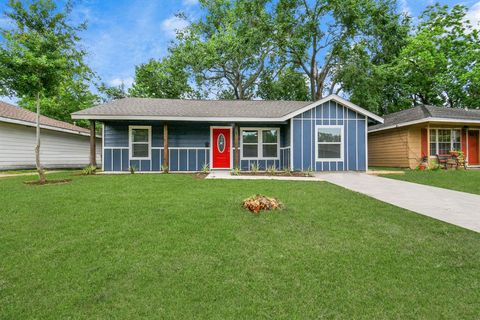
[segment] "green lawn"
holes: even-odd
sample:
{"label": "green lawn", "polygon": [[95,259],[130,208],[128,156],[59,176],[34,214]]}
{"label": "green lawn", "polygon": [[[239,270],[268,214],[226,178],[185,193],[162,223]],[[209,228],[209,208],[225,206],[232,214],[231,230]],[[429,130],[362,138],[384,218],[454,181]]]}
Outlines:
{"label": "green lawn", "polygon": [[[51,174],[49,178],[73,178],[72,183],[66,185],[26,186],[22,182],[36,177],[15,177],[0,180],[0,319],[95,318],[171,318],[186,319],[267,318],[304,319],[320,318],[473,319],[480,315],[480,234],[412,213],[329,184],[321,182],[201,180],[189,175],[151,175],[75,176],[71,173]],[[241,199],[257,193],[278,197],[286,206],[282,211],[255,216],[240,208]]]}
{"label": "green lawn", "polygon": [[424,171],[414,170],[406,170],[404,175],[383,175],[384,177],[418,183],[460,191],[477,194],[480,194],[480,170],[428,170]]}

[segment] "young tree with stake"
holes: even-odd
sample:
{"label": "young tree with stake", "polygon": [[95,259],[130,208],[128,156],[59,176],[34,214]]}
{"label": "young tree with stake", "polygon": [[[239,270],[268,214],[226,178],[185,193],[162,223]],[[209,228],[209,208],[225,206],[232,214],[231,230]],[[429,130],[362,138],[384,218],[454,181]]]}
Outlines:
{"label": "young tree with stake", "polygon": [[87,26],[83,23],[77,26],[71,24],[68,18],[73,6],[69,0],[65,5],[64,10],[60,11],[52,0],[36,0],[25,4],[17,0],[10,0],[5,14],[11,21],[14,26],[0,29],[4,41],[0,46],[0,82],[3,88],[9,95],[24,98],[34,99],[36,106],[36,142],[35,153],[36,165],[39,176],[40,183],[45,183],[46,179],[40,160],[40,119],[42,98],[54,96],[64,82],[74,78],[88,68],[83,61],[85,51],[77,47],[80,39],[77,34]]}

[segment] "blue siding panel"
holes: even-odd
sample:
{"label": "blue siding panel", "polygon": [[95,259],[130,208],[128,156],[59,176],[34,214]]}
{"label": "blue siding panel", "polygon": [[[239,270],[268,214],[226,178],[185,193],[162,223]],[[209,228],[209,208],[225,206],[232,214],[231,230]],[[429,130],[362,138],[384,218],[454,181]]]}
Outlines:
{"label": "blue siding panel", "polygon": [[160,149],[152,149],[152,163],[151,168],[152,166],[152,171],[159,171],[161,170],[160,157]]}
{"label": "blue siding panel", "polygon": [[292,149],[293,155],[293,168],[296,170],[301,170],[302,166],[302,155],[301,157],[302,147],[301,135],[300,133],[302,129],[301,130],[301,125],[302,121],[300,120],[293,120],[293,128],[294,132]]}
{"label": "blue siding panel", "polygon": [[173,149],[169,150],[169,169],[172,171],[179,171],[179,160],[178,158],[179,154],[179,150],[177,149]]}
{"label": "blue siding panel", "polygon": [[336,111],[336,103],[334,101],[330,101],[329,104],[329,112],[330,124],[332,125],[336,124],[336,120],[335,119],[337,118]]}
{"label": "blue siding panel", "polygon": [[[365,121],[363,121],[359,120],[358,122],[357,120],[357,146],[359,146],[366,145],[365,136]],[[361,170],[363,171],[367,169],[366,166],[366,148],[358,148],[358,165],[357,170]]]}
{"label": "blue siding panel", "polygon": [[113,124],[106,123],[104,126],[104,144],[105,148],[110,147],[128,147],[128,125],[122,124]]}
{"label": "blue siding panel", "polygon": [[103,159],[104,163],[104,167],[105,171],[113,171],[113,164],[112,153],[112,149],[106,149],[105,147],[104,151],[104,155]]}
{"label": "blue siding panel", "polygon": [[246,171],[250,170],[249,169],[249,164],[248,166],[249,161],[247,160],[241,160],[240,163],[241,170]]}
{"label": "blue siding panel", "polygon": [[149,160],[141,160],[140,163],[140,171],[151,171],[151,166],[150,168],[151,161]]}
{"label": "blue siding panel", "polygon": [[208,151],[207,151],[200,149],[198,151],[198,164],[199,170],[202,170],[202,168],[204,165],[209,163],[208,160],[207,155]]}
{"label": "blue siding panel", "polygon": [[129,167],[129,150],[127,149],[122,149],[122,171],[128,171]]}
{"label": "blue siding panel", "polygon": [[357,156],[356,151],[357,151],[356,130],[356,121],[353,121],[349,120],[348,123],[348,129],[347,144],[346,148],[348,149],[348,170],[357,170],[357,164],[356,160]]}
{"label": "blue siding panel", "polygon": [[188,170],[187,163],[188,162],[187,159],[188,154],[187,150],[179,150],[179,155],[180,159],[179,160],[180,164],[179,171],[186,171]]}
{"label": "blue siding panel", "polygon": [[311,159],[313,151],[312,152],[313,146],[311,136],[313,131],[312,124],[310,120],[304,120],[303,123],[303,170],[306,170],[313,167]]}
{"label": "blue siding panel", "polygon": [[[293,146],[292,144],[293,160],[292,169],[297,170],[306,170],[310,168],[317,171],[366,170],[366,146],[365,135],[367,128],[365,124],[365,116],[357,114],[358,113],[338,103],[330,101],[316,107],[310,112],[306,112],[300,115],[293,120]],[[315,125],[343,125],[344,129],[344,156],[343,161],[328,161],[324,162],[316,161],[315,148]],[[282,153],[281,160],[281,166],[285,160],[285,157]]]}
{"label": "blue siding panel", "polygon": [[121,150],[119,149],[113,149],[113,171],[121,171]]}
{"label": "blue siding panel", "polygon": [[134,168],[136,171],[140,171],[140,161],[138,160],[130,160],[130,167]]}
{"label": "blue siding panel", "polygon": [[190,171],[197,171],[200,169],[198,168],[197,167],[197,150],[193,149],[190,149],[188,153],[188,166],[187,170]]}
{"label": "blue siding panel", "polygon": [[152,128],[152,147],[163,147],[163,125],[153,125]]}
{"label": "blue siding panel", "polygon": [[329,123],[329,107],[328,103],[326,103],[321,105],[322,115],[321,120],[322,118],[322,124],[324,125],[328,125]]}

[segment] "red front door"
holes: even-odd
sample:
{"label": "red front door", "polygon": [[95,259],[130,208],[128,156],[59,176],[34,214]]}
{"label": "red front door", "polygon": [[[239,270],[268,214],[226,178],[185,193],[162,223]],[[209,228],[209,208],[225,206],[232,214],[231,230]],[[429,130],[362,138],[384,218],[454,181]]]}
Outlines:
{"label": "red front door", "polygon": [[468,134],[468,164],[471,165],[478,165],[479,163],[479,131],[475,130],[476,131],[469,131]]}
{"label": "red front door", "polygon": [[212,130],[212,138],[211,142],[212,154],[212,169],[227,169],[231,168],[231,140],[231,128],[217,128],[213,127]]}

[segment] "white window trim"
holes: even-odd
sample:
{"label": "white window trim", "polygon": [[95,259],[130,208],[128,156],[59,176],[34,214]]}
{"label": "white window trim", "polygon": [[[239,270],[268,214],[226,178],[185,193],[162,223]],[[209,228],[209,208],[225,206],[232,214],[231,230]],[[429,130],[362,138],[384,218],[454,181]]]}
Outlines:
{"label": "white window trim", "polygon": [[[240,155],[240,159],[243,160],[280,160],[280,127],[240,127],[240,148],[241,150]],[[263,157],[263,137],[262,130],[277,130],[277,143],[276,141],[277,149],[277,157]],[[244,148],[243,147],[244,142],[243,141],[243,131],[257,131],[258,136],[257,149],[257,157],[244,157],[243,152]],[[274,143],[264,143],[267,145],[274,145]],[[246,145],[254,145],[254,143],[246,143]]]}
{"label": "white window trim", "polygon": [[[431,127],[430,130],[435,130],[435,138],[436,136],[435,147],[438,154],[439,147],[438,134],[438,130],[450,130],[450,150],[453,150],[453,145],[454,143],[452,137],[452,130],[456,130],[460,131],[460,150],[456,150],[461,152],[462,144],[462,137],[463,131],[462,133],[462,128],[449,128],[435,127]],[[431,148],[430,146],[431,142],[429,139],[428,143],[430,152],[431,152]],[[436,158],[436,154],[434,155],[429,155],[429,158]],[[430,140],[432,136],[431,133],[428,134]]]}
{"label": "white window trim", "polygon": [[[345,134],[344,129],[344,125],[316,125],[315,132],[315,157],[316,161],[343,161],[344,159],[344,136]],[[341,137],[340,142],[321,142],[323,144],[340,144],[340,154],[341,154],[340,158],[319,158],[318,155],[318,146],[320,142],[318,141],[318,132],[320,128],[326,128],[341,129]]]}
{"label": "white window trim", "polygon": [[[151,126],[147,126],[131,125],[133,126],[129,126],[129,159],[132,160],[151,160],[151,155],[152,133]],[[133,157],[133,147],[132,130],[135,129],[147,129],[148,131],[148,157]]]}

